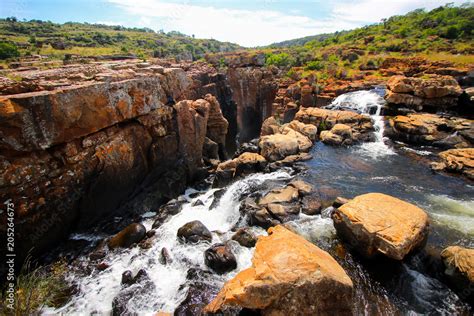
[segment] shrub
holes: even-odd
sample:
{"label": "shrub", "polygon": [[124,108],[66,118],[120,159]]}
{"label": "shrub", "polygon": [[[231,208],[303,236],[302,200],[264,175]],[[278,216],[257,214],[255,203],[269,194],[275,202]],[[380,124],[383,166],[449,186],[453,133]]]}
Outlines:
{"label": "shrub", "polygon": [[4,60],[5,59],[19,57],[20,55],[20,53],[16,45],[9,43],[4,42],[0,42],[0,59]]}
{"label": "shrub", "polygon": [[266,57],[266,62],[265,62],[267,66],[273,65],[275,66],[282,67],[293,66],[294,64],[294,60],[289,54],[285,53],[281,53],[277,54],[268,54]]}
{"label": "shrub", "polygon": [[315,60],[307,63],[305,67],[305,70],[319,70],[317,71],[324,69],[324,65],[321,61]]}

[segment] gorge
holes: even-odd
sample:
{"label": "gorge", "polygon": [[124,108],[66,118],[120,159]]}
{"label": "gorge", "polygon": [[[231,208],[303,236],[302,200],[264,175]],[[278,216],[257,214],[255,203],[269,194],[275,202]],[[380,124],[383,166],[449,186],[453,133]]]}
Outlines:
{"label": "gorge", "polygon": [[[277,48],[204,53],[200,60],[186,60],[185,54],[138,58],[134,56],[70,57],[58,65],[22,57],[0,71],[0,192],[3,201],[10,201],[14,211],[14,245],[17,310],[12,314],[70,315],[471,315],[474,307],[474,65],[402,54],[386,55],[375,63],[375,52],[351,45],[322,53],[328,55],[293,67],[268,61],[287,57]],[[0,235],[8,235],[8,217],[1,215]],[[8,266],[1,265],[0,277],[7,275]],[[9,252],[11,246],[1,243],[2,253]],[[368,46],[375,40],[365,37],[361,41]],[[330,68],[344,65],[345,74]],[[13,313],[2,304],[1,314]]]}

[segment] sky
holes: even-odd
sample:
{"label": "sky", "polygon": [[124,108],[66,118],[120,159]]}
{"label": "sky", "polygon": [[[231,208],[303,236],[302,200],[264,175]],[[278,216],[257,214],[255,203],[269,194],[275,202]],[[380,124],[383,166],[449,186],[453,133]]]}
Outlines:
{"label": "sky", "polygon": [[291,39],[312,35],[351,29],[378,22],[393,15],[404,14],[418,8],[432,9],[448,2],[458,5],[470,1],[464,0],[321,0],[225,0],[218,1],[206,0],[34,0],[1,0],[0,9],[0,18],[14,16],[20,19],[39,19],[62,23],[70,21],[122,25],[128,27],[147,27],[154,30],[177,31],[200,38],[212,38],[222,41],[234,42],[247,47],[260,46]]}

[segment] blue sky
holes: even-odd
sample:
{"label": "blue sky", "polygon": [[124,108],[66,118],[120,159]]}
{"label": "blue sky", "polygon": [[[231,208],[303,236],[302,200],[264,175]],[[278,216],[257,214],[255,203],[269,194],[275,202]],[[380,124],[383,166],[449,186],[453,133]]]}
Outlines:
{"label": "blue sky", "polygon": [[[445,3],[441,0],[305,0],[298,1],[282,0],[223,0],[219,1],[205,0],[195,1],[189,0],[1,0],[0,17],[16,16],[21,19],[39,19],[60,22],[72,21],[121,25],[132,27],[148,27],[155,30],[178,31],[201,38],[214,38],[219,40],[235,42],[245,46],[257,46],[299,37],[353,28],[377,22],[392,15],[403,14],[418,8],[432,9]],[[468,0],[446,0],[459,5]]]}

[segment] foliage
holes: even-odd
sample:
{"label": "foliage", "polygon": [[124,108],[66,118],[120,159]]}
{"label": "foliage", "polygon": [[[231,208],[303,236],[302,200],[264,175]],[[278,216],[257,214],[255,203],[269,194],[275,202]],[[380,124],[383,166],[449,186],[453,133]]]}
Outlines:
{"label": "foliage", "polygon": [[86,56],[94,56],[108,54],[133,54],[141,58],[154,57],[168,58],[173,57],[178,59],[197,60],[207,53],[225,52],[234,51],[242,48],[236,44],[209,39],[198,39],[174,31],[166,33],[162,31],[156,32],[147,28],[127,28],[120,26],[69,22],[62,24],[53,23],[49,21],[32,20],[28,21],[19,21],[13,17],[0,20],[0,38],[16,45],[22,56],[32,52],[39,54],[47,55],[61,59],[67,54]]}
{"label": "foliage", "polygon": [[20,52],[19,52],[17,47],[13,44],[5,42],[0,42],[0,59],[4,60],[5,59],[18,57],[20,56]]}
{"label": "foliage", "polygon": [[[59,307],[66,303],[71,293],[71,289],[64,278],[66,270],[66,262],[60,261],[52,265],[35,269],[31,269],[30,262],[27,261],[16,279],[15,294],[15,315],[29,315],[36,314],[39,310],[45,306],[54,307]],[[5,305],[6,293],[2,291],[0,299]],[[0,315],[3,311],[6,315],[6,305],[0,306]]]}
{"label": "foliage", "polygon": [[295,64],[295,60],[287,53],[280,53],[276,54],[270,53],[271,54],[267,54],[265,63],[268,66],[272,65],[280,67],[290,67],[294,65]]}

